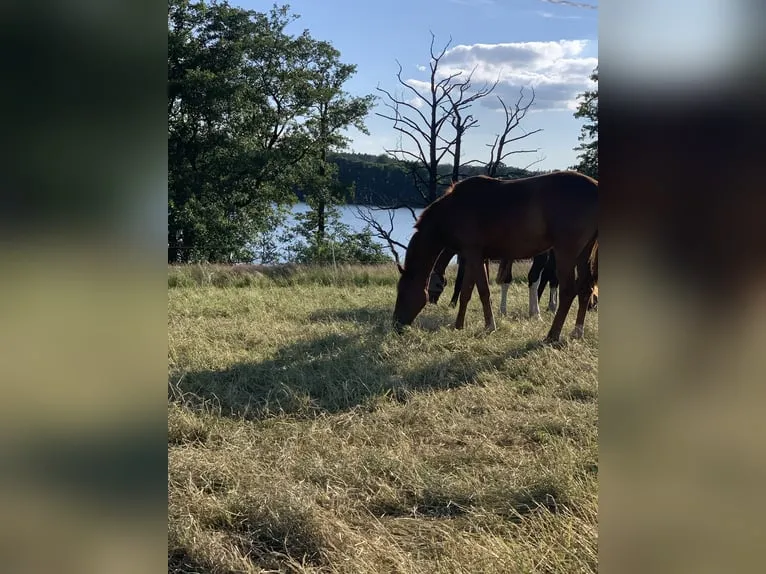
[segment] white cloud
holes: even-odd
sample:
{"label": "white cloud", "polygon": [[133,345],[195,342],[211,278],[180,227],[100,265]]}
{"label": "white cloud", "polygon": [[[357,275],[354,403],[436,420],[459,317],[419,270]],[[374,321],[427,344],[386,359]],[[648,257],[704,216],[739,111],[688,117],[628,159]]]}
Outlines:
{"label": "white cloud", "polygon": [[581,16],[573,15],[560,15],[545,11],[536,11],[536,14],[544,18],[551,19],[581,19]]}
{"label": "white cloud", "polygon": [[[455,46],[447,51],[439,64],[438,74],[441,78],[459,71],[464,78],[473,70],[472,83],[477,87],[486,82],[490,83],[500,79],[494,93],[501,96],[508,103],[515,102],[522,87],[527,90],[533,86],[535,90],[535,104],[531,111],[556,110],[574,110],[577,105],[577,95],[592,86],[589,77],[599,60],[594,57],[583,57],[582,53],[588,45],[588,40],[558,40],[560,41],[461,45]],[[424,93],[429,87],[429,83],[410,78],[409,83]],[[480,100],[483,106],[499,108],[498,99],[491,97]]]}
{"label": "white cloud", "polygon": [[599,9],[597,5],[586,3],[567,0],[539,0],[546,3],[562,5],[572,7],[590,9],[595,10]]}

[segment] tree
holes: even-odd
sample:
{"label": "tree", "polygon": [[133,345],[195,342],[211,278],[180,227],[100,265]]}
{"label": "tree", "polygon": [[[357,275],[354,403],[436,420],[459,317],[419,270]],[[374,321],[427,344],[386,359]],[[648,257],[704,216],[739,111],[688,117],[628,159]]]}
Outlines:
{"label": "tree", "polygon": [[[491,177],[497,177],[501,168],[505,167],[504,160],[509,156],[515,154],[536,152],[540,149],[517,149],[507,150],[505,145],[522,140],[543,130],[541,128],[523,133],[517,136],[509,137],[513,131],[519,127],[521,122],[534,103],[535,97],[534,87],[532,90],[532,95],[528,103],[522,104],[524,96],[522,88],[518,99],[511,110],[501,97],[497,95],[505,115],[505,120],[502,133],[496,135],[494,142],[486,145],[490,148],[490,158],[485,167],[487,175]],[[540,162],[544,158],[539,158],[523,169]]]}
{"label": "tree", "polygon": [[286,27],[297,18],[286,6],[275,6],[266,14],[230,6],[226,1],[194,2],[187,0],[168,0],[168,261],[248,261],[253,259],[252,244],[269,231],[283,206],[296,200],[293,190],[311,174],[320,181],[310,187],[321,206],[331,194],[329,181],[335,175],[327,166],[327,152],[343,144],[338,131],[348,125],[360,126],[370,98],[347,98],[339,87],[355,69],[338,63],[339,54],[329,43],[316,40],[305,30],[297,36],[286,33]]}
{"label": "tree", "polygon": [[[402,139],[414,144],[413,151],[405,149],[402,143],[395,149],[385,149],[387,153],[408,170],[424,203],[428,204],[436,200],[457,176],[461,163],[461,145],[464,132],[478,124],[471,115],[464,112],[476,101],[490,94],[497,84],[485,85],[477,91],[473,91],[471,82],[473,71],[464,78],[461,70],[440,78],[439,66],[451,42],[451,38],[437,54],[434,49],[435,37],[431,32],[430,55],[430,73],[428,87],[421,90],[412,82],[408,82],[402,78],[402,65],[397,61],[399,69],[396,75],[398,82],[414,99],[406,100],[404,96],[397,97],[381,87],[376,88],[388,98],[384,105],[391,111],[375,114],[393,122],[394,129],[400,133]],[[391,238],[392,227],[387,230],[380,225],[370,213],[357,209],[358,216],[375,230],[376,235],[387,242],[398,264],[399,260],[395,247],[405,247]],[[441,160],[448,154],[453,158],[453,169],[447,172],[439,169]],[[453,132],[447,136],[444,130],[451,125]],[[387,208],[410,207],[401,203]],[[413,219],[417,219],[414,212],[410,209]],[[393,222],[393,213],[389,217]]]}
{"label": "tree", "polygon": [[583,118],[587,121],[581,128],[581,132],[578,139],[582,143],[573,149],[578,152],[579,163],[571,168],[596,179],[598,178],[598,89],[597,85],[598,79],[598,67],[591,74],[590,79],[597,84],[593,90],[587,90],[578,96],[580,102],[574,114],[575,118]]}
{"label": "tree", "polygon": [[349,140],[341,131],[349,126],[353,126],[363,133],[368,134],[364,121],[374,103],[374,95],[352,97],[343,90],[343,86],[356,70],[356,66],[340,63],[340,52],[327,42],[316,42],[313,46],[311,73],[308,83],[308,96],[311,101],[310,114],[306,124],[311,138],[315,145],[307,160],[307,174],[302,183],[305,194],[305,201],[313,208],[309,215],[318,243],[324,239],[328,208],[347,199],[350,189],[337,180],[337,166],[328,161],[328,153],[345,149]]}
{"label": "tree", "polygon": [[289,202],[289,191],[281,183],[289,174],[289,169],[306,154],[309,142],[305,130],[296,120],[304,114],[307,104],[301,90],[300,73],[305,66],[307,35],[294,39],[284,32],[285,26],[294,19],[285,8],[274,8],[268,15],[231,7],[225,2],[191,2],[187,0],[169,0],[168,11],[168,193],[168,262],[197,260],[226,261],[249,259],[251,254],[248,244],[258,232],[267,229],[275,204]]}
{"label": "tree", "polygon": [[[437,55],[434,51],[435,37],[432,32],[430,48],[430,74],[428,87],[424,93],[414,85],[402,79],[402,68],[398,61],[397,81],[414,97],[414,103],[394,96],[388,91],[380,87],[376,88],[387,97],[386,107],[390,109],[390,113],[376,113],[376,115],[392,121],[394,129],[414,145],[415,151],[405,150],[401,143],[398,149],[386,149],[391,156],[408,165],[425,203],[431,203],[439,197],[444,189],[451,181],[452,173],[440,173],[438,167],[445,155],[454,153],[455,146],[459,144],[465,130],[477,124],[471,116],[461,117],[460,113],[469,107],[471,103],[491,93],[496,85],[486,86],[470,95],[472,73],[459,82],[462,71],[455,72],[439,79],[439,65],[451,42],[451,38]],[[456,131],[449,136],[444,136],[442,130],[451,125]]]}
{"label": "tree", "polygon": [[465,95],[471,90],[471,76],[464,82],[455,84],[457,91],[457,96],[453,97],[453,89],[446,93],[450,104],[448,107],[442,106],[442,110],[449,115],[451,124],[455,132],[454,139],[454,148],[449,145],[445,147],[447,153],[453,157],[452,167],[451,182],[455,184],[459,179],[461,174],[462,144],[464,134],[469,129],[478,125],[478,121],[470,114],[463,114],[463,110],[469,109],[473,102],[491,93],[497,85],[497,81],[491,86],[485,86],[471,95]]}
{"label": "tree", "polygon": [[[385,89],[378,88],[387,98],[386,105],[391,112],[376,114],[392,121],[394,129],[415,146],[411,150],[405,150],[401,144],[397,149],[387,149],[386,152],[409,170],[425,206],[435,201],[449,184],[466,175],[476,175],[470,164],[483,162],[486,173],[496,177],[513,170],[517,177],[528,174],[526,168],[519,170],[510,169],[501,161],[512,154],[533,152],[538,150],[505,150],[506,145],[526,138],[542,130],[536,130],[513,137],[508,137],[519,125],[534,102],[534,90],[531,101],[522,105],[524,91],[512,109],[498,96],[506,117],[503,133],[497,135],[491,151],[489,164],[475,159],[463,162],[462,143],[466,131],[479,124],[468,110],[476,101],[491,94],[500,80],[475,90],[471,83],[473,71],[463,79],[461,70],[447,75],[440,74],[439,67],[451,40],[437,54],[434,49],[435,35],[431,34],[430,57],[430,77],[426,89],[420,90],[417,85],[402,79],[402,68],[400,64],[396,79],[414,99],[410,100],[395,96]],[[399,262],[396,247],[406,251],[406,247],[391,237],[393,229],[393,212],[389,212],[389,228],[377,222],[370,212],[357,209],[357,216],[373,228],[378,237],[386,241],[395,258]],[[399,199],[389,210],[402,207],[411,207],[411,203]],[[451,157],[451,167],[440,163],[446,157]],[[410,210],[414,220],[416,214]]]}

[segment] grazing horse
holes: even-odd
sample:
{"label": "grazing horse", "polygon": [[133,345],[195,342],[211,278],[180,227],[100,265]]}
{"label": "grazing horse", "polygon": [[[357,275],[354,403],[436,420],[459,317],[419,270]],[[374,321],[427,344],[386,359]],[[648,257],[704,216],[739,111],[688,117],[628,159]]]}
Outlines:
{"label": "grazing horse", "polygon": [[526,259],[553,248],[556,256],[556,269],[560,284],[560,302],[545,341],[557,341],[574,298],[578,296],[578,309],[573,336],[582,337],[587,304],[597,282],[597,228],[598,182],[587,176],[573,171],[561,171],[543,175],[511,180],[500,180],[484,176],[475,176],[453,184],[447,193],[426,207],[415,224],[415,231],[410,240],[398,284],[393,319],[397,331],[410,324],[425,306],[428,299],[427,282],[437,259],[445,248],[461,255],[465,262],[465,270],[460,293],[460,304],[455,324],[457,330],[464,327],[466,309],[475,284],[482,303],[486,329],[492,330],[496,328],[491,306],[488,277],[484,263],[485,259]]}
{"label": "grazing horse", "polygon": [[[536,317],[540,316],[539,302],[546,286],[550,284],[548,311],[556,312],[558,304],[558,290],[559,284],[556,272],[555,254],[551,249],[535,256],[527,277],[529,292],[529,317]],[[428,290],[430,304],[436,304],[446,284],[444,275],[446,268],[454,253],[445,249],[437,259],[429,279]],[[495,281],[501,285],[501,299],[499,309],[500,315],[507,316],[507,292],[512,279],[512,260],[504,259],[500,261]],[[457,304],[464,273],[464,262],[458,255],[458,269],[452,298],[448,306],[454,308]],[[489,276],[488,259],[485,264]]]}

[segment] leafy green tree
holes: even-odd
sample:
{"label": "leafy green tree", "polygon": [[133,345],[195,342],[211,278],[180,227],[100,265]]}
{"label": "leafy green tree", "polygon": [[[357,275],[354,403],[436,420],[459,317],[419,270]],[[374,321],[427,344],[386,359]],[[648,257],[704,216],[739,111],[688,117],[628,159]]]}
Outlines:
{"label": "leafy green tree", "polygon": [[[326,156],[316,151],[339,145],[336,134],[341,127],[361,121],[358,113],[350,113],[338,98],[337,78],[350,74],[337,62],[339,54],[327,43],[314,40],[307,30],[295,37],[286,32],[286,27],[297,18],[286,6],[273,8],[266,14],[230,6],[226,1],[168,0],[168,262],[199,260],[222,261],[251,260],[252,242],[270,231],[278,208],[295,200],[293,190],[303,175]],[[329,195],[329,185],[314,186]],[[351,100],[351,111],[358,111],[359,105]]]}
{"label": "leafy green tree", "polygon": [[[598,179],[598,90],[597,86],[592,90],[587,90],[579,95],[580,103],[574,115],[577,119],[582,118],[586,120],[585,124],[581,127],[581,132],[578,140],[582,143],[573,149],[578,152],[579,163],[571,168],[594,178]],[[589,78],[594,82],[598,83],[598,68],[597,67]]]}
{"label": "leafy green tree", "polygon": [[291,244],[291,250],[295,261],[299,263],[326,264],[375,264],[391,262],[391,258],[385,254],[382,246],[373,240],[372,233],[368,227],[357,233],[352,232],[349,226],[338,219],[333,219],[328,226],[326,236],[320,241],[315,234],[306,232],[297,226],[294,237],[298,239]]}
{"label": "leafy green tree", "polygon": [[349,140],[342,131],[352,125],[363,133],[370,134],[363,122],[374,104],[374,96],[353,97],[343,90],[344,85],[356,71],[356,65],[345,64],[340,61],[340,52],[329,43],[320,41],[313,44],[307,97],[311,100],[309,115],[306,125],[309,135],[315,146],[305,161],[306,167],[303,183],[306,201],[313,210],[309,217],[318,242],[323,241],[328,217],[333,217],[332,206],[349,201],[353,193],[353,187],[341,184],[337,177],[337,166],[329,161],[328,157],[332,152],[341,150],[347,147]]}

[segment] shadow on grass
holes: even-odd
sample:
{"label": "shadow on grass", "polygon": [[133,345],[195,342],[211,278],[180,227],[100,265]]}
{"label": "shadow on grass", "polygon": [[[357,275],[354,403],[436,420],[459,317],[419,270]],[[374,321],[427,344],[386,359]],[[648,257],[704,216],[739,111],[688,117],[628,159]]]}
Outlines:
{"label": "shadow on grass", "polygon": [[213,571],[212,568],[209,568],[196,560],[183,548],[178,548],[168,552],[168,574],[207,574]]}
{"label": "shadow on grass", "polygon": [[391,401],[407,402],[411,393],[423,390],[449,389],[472,383],[481,372],[497,367],[508,358],[520,357],[535,349],[538,345],[527,345],[500,354],[476,355],[469,351],[455,352],[439,350],[412,368],[403,368],[391,361],[383,347],[385,341],[397,336],[378,321],[381,310],[371,310],[371,328],[362,332],[348,335],[335,333],[286,345],[271,358],[257,362],[240,363],[222,370],[187,371],[179,380],[178,373],[171,374],[171,381],[180,381],[169,385],[169,398],[186,402],[190,406],[205,404],[220,408],[220,415],[256,419],[281,414],[309,417],[325,413],[336,413],[359,407],[374,408],[374,400],[385,397]]}
{"label": "shadow on grass", "polygon": [[314,323],[319,322],[325,323],[340,322],[363,323],[370,324],[380,329],[391,326],[393,318],[393,306],[386,306],[384,307],[337,308],[332,308],[322,309],[315,311],[308,316],[308,322]]}
{"label": "shadow on grass", "polygon": [[384,516],[397,518],[408,517],[416,517],[440,519],[450,519],[459,517],[482,508],[492,510],[495,514],[513,522],[518,522],[538,510],[544,509],[556,514],[563,506],[571,507],[574,502],[563,480],[548,477],[534,480],[530,483],[512,488],[496,488],[481,492],[467,492],[445,486],[441,486],[435,489],[424,489],[420,492],[406,491],[398,492],[396,497],[386,494],[373,498],[367,505],[367,510],[372,514],[379,517]]}
{"label": "shadow on grass", "polygon": [[[330,323],[339,322],[360,323],[372,325],[379,332],[390,331],[393,321],[393,304],[392,306],[334,309],[324,309],[313,312],[308,317],[308,322],[317,322]],[[426,311],[420,313],[413,323],[413,328],[431,332],[446,328],[452,328],[456,317],[443,314],[426,307]]]}

